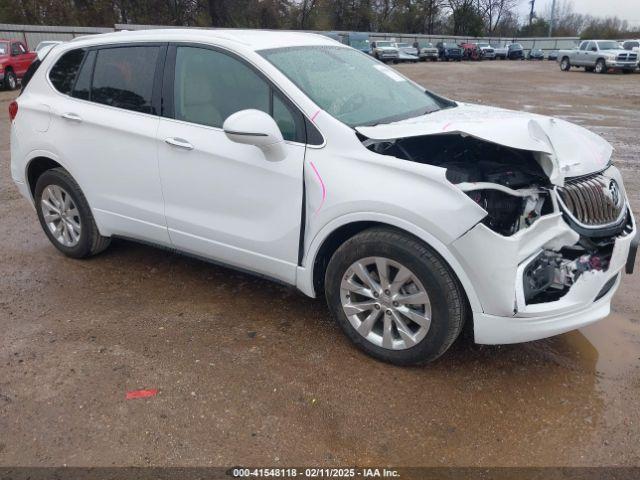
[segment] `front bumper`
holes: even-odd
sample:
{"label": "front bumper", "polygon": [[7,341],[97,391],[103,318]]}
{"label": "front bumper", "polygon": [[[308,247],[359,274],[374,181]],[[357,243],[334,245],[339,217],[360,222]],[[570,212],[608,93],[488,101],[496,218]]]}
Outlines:
{"label": "front bumper", "polygon": [[610,60],[606,60],[606,66],[610,68],[633,69],[637,68],[639,62],[635,61],[624,61]]}
{"label": "front bumper", "polygon": [[539,218],[533,225],[508,237],[497,234],[483,224],[479,224],[449,245],[451,251],[463,268],[480,302],[481,311],[473,311],[475,342],[486,344],[515,343],[543,338],[585,326],[608,315],[611,300],[629,263],[634,261],[638,236],[632,213],[630,216],[630,226],[615,238],[607,270],[590,270],[579,276],[564,295],[556,300],[539,303],[529,303],[525,300],[524,283],[525,270],[543,250],[559,250],[576,244],[580,237],[565,221],[561,212],[554,212]]}

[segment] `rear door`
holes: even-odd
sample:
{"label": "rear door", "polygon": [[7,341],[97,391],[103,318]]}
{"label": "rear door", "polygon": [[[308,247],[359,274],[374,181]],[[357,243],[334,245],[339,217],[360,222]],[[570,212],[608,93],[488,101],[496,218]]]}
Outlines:
{"label": "rear door", "polygon": [[52,84],[62,95],[50,95],[53,118],[49,134],[59,149],[60,158],[64,160],[86,195],[101,232],[106,235],[121,235],[165,245],[170,244],[166,226],[158,166],[156,136],[159,123],[159,106],[162,68],[166,51],[166,44],[138,44],[116,45],[74,50],[65,54],[50,71],[49,76]]}
{"label": "rear door", "polygon": [[[303,173],[305,127],[303,115],[256,70],[241,58],[229,52],[199,45],[170,46],[163,90],[163,113],[158,132],[158,152],[167,223],[172,242],[179,249],[294,284],[298,258],[303,192]],[[272,115],[278,124],[285,139],[286,159],[271,161],[259,147],[235,143],[228,139],[221,126],[230,114],[250,108],[262,110]]]}

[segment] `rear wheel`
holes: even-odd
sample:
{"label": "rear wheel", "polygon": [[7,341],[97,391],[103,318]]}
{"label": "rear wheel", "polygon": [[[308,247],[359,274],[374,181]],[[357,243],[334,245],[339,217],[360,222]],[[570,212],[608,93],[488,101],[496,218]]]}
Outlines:
{"label": "rear wheel", "polygon": [[560,69],[563,71],[569,71],[571,67],[571,65],[570,61],[568,57],[564,57],[561,62],[560,65]]}
{"label": "rear wheel", "polygon": [[436,359],[446,351],[459,335],[463,326],[466,310],[466,302],[460,286],[444,261],[428,247],[415,238],[392,229],[382,228],[373,228],[360,233],[343,244],[331,258],[325,277],[325,288],[328,305],[335,319],[350,339],[362,350],[380,360],[400,365],[420,364]]}
{"label": "rear wheel", "polygon": [[42,227],[52,244],[59,250],[66,255],[73,258],[82,258],[97,254],[106,248],[110,242],[110,238],[101,236],[98,229],[87,201],[79,186],[67,171],[61,168],[56,168],[44,172],[37,181],[35,191],[35,207]]}
{"label": "rear wheel", "polygon": [[595,68],[595,72],[599,74],[602,74],[607,73],[607,69],[605,61],[603,59],[599,59],[596,63]]}
{"label": "rear wheel", "polygon": [[8,90],[14,90],[16,89],[18,84],[17,77],[13,71],[9,70],[5,72],[4,85],[5,89]]}
{"label": "rear wheel", "polygon": [[625,74],[629,74],[634,72],[634,70],[632,69],[624,69],[623,72]]}

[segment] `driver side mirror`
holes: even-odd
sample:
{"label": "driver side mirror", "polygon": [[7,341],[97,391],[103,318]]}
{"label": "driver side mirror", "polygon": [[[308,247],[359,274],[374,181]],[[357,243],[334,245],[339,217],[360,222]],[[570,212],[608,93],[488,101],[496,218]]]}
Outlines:
{"label": "driver side mirror", "polygon": [[247,109],[235,113],[229,116],[225,121],[223,125],[223,129],[227,137],[232,141],[236,143],[251,145],[258,147],[263,151],[267,159],[273,161],[278,161],[283,160],[286,156],[286,150],[284,146],[284,140],[281,131],[273,118],[265,112],[254,109]]}
{"label": "driver side mirror", "polygon": [[597,50],[598,52],[597,47],[593,47],[592,46],[591,51],[597,52]]}

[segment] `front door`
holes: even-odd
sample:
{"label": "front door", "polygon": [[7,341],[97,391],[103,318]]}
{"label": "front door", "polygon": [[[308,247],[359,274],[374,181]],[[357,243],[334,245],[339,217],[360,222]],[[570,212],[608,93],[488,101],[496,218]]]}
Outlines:
{"label": "front door", "polygon": [[[177,46],[169,49],[163,92],[163,101],[167,107],[158,129],[159,166],[165,204],[165,212],[170,238],[178,249],[282,280],[294,284],[298,254],[303,190],[302,175],[305,150],[303,117],[260,74],[238,57],[209,47]],[[221,127],[225,119],[235,112],[249,108],[258,109],[271,114],[279,125],[285,139],[286,158],[276,162],[257,147],[235,143],[228,139]]]}

